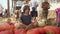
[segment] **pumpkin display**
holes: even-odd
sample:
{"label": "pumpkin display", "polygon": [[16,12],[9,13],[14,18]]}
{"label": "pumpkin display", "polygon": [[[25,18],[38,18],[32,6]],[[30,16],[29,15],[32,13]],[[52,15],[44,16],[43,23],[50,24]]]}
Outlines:
{"label": "pumpkin display", "polygon": [[[38,21],[38,26],[42,28],[38,28],[37,26],[36,28],[33,28],[33,25],[32,26],[29,26],[27,27],[27,31],[21,28],[21,25],[24,25],[22,23],[20,23],[21,22],[13,18],[3,18],[2,19],[0,18],[0,34],[12,34],[13,33],[13,34],[60,34],[59,28],[58,27],[54,27],[55,25],[54,26],[45,26],[47,24],[44,22],[47,20],[43,19],[43,17],[41,15],[38,17],[37,21]],[[48,14],[48,19],[50,19],[51,18],[51,22],[48,21],[49,23],[51,23],[52,25],[55,23],[56,20],[55,19],[57,17],[55,16],[55,12],[53,12],[51,11],[51,12],[49,12],[49,14]],[[41,19],[38,18],[41,17]],[[32,20],[33,23],[34,21]],[[10,22],[9,20],[11,20]],[[54,18],[52,19],[52,18]],[[52,16],[53,15],[53,16]],[[34,24],[35,25],[35,24]],[[44,26],[45,26],[45,27]]]}
{"label": "pumpkin display", "polygon": [[15,29],[14,34],[26,34],[26,30],[22,29]]}

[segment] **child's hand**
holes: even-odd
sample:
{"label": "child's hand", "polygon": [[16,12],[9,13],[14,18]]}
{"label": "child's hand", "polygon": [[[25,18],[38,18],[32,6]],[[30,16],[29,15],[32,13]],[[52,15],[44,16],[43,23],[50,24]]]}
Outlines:
{"label": "child's hand", "polygon": [[21,23],[20,22],[20,27],[25,29],[27,26],[25,24]]}
{"label": "child's hand", "polygon": [[37,26],[38,24],[38,22],[36,22],[32,25]]}
{"label": "child's hand", "polygon": [[21,22],[20,21],[20,25],[22,25],[26,27],[26,25]]}
{"label": "child's hand", "polygon": [[33,26],[31,23],[30,25],[26,26],[26,30],[28,30],[34,27]]}

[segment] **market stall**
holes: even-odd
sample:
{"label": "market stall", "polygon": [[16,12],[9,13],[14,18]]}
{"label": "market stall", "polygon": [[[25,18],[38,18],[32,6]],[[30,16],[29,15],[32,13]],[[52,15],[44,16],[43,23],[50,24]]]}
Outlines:
{"label": "market stall", "polygon": [[[45,19],[43,19],[42,11],[39,11],[38,15],[39,14],[36,20],[33,20],[34,18],[32,20],[32,23],[28,25],[23,24],[22,20],[21,21],[18,15],[19,15],[19,10],[20,10],[23,0],[12,0],[12,7],[15,13],[14,16],[12,16],[10,15],[10,3],[9,0],[7,0],[7,6],[8,6],[8,17],[5,18],[0,17],[0,34],[60,34],[60,28],[59,28],[60,26],[59,27],[56,25],[56,11],[55,10],[49,10],[49,12],[48,11],[47,22],[48,24],[45,23],[46,20]],[[25,19],[25,22],[27,20],[28,23],[28,20],[30,20],[30,18],[31,16],[28,16],[25,14],[26,16],[23,15],[23,17],[21,19],[23,19],[24,20]],[[53,2],[54,0],[51,0],[51,1],[50,0],[45,0],[49,2],[50,1],[50,2]],[[41,0],[42,3],[44,0]],[[58,12],[60,11],[60,8]],[[0,7],[1,8],[3,9],[2,7]],[[28,9],[27,11],[29,11]],[[27,12],[27,14],[29,13]],[[15,15],[15,14],[17,14],[17,15]],[[17,18],[16,16],[18,16]],[[28,18],[28,19],[26,19],[26,18]],[[34,26],[35,24],[36,26]],[[21,26],[24,25],[24,26]],[[25,17],[27,17],[25,18]],[[56,0],[55,0],[56,1]],[[16,17],[16,18],[15,17]],[[29,17],[29,18],[28,17]],[[36,24],[37,24],[37,25]]]}

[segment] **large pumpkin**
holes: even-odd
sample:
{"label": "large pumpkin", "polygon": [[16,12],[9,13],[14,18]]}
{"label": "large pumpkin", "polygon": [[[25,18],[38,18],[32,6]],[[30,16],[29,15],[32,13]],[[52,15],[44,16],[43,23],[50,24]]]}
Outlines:
{"label": "large pumpkin", "polygon": [[27,34],[39,34],[39,29],[37,27],[36,29],[32,29],[27,31]]}
{"label": "large pumpkin", "polygon": [[0,34],[13,34],[13,32],[11,31],[1,31]]}
{"label": "large pumpkin", "polygon": [[14,34],[26,34],[26,30],[22,29],[15,29],[14,32]]}
{"label": "large pumpkin", "polygon": [[43,28],[39,28],[39,34],[46,34],[45,29]]}
{"label": "large pumpkin", "polygon": [[0,31],[5,30],[9,28],[10,28],[9,24],[5,23],[0,23]]}
{"label": "large pumpkin", "polygon": [[12,30],[16,29],[15,28],[14,24],[12,24],[14,23],[10,21],[6,21],[7,24],[9,24],[9,28]]}
{"label": "large pumpkin", "polygon": [[14,25],[10,25],[6,23],[0,23],[0,31],[11,30],[13,30],[14,29]]}
{"label": "large pumpkin", "polygon": [[44,27],[44,28],[46,32],[46,34],[59,34],[59,29],[60,28],[51,26],[48,26]]}

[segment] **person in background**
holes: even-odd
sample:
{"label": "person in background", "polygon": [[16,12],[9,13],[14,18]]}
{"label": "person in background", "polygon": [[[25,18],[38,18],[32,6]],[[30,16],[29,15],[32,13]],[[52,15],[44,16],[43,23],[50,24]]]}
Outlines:
{"label": "person in background", "polygon": [[7,8],[3,13],[3,17],[8,17],[8,15]]}
{"label": "person in background", "polygon": [[2,17],[2,11],[0,11],[0,17]]}
{"label": "person in background", "polygon": [[0,17],[2,17],[3,9],[4,9],[0,4]]}
{"label": "person in background", "polygon": [[22,0],[18,0],[16,3],[16,7],[19,7],[21,9],[23,3]]}
{"label": "person in background", "polygon": [[14,11],[13,6],[10,11],[12,17],[13,15],[14,17]]}
{"label": "person in background", "polygon": [[37,10],[38,4],[36,0],[31,0],[30,3],[30,8],[31,14],[34,19],[36,19],[36,18],[38,15]]}
{"label": "person in background", "polygon": [[32,8],[33,10],[32,9],[31,14],[34,19],[35,20],[38,15],[37,10],[36,12],[34,7]]}
{"label": "person in background", "polygon": [[30,11],[34,10],[31,8],[35,8],[35,11],[37,11],[38,4],[37,0],[30,0],[29,5],[30,3]]}
{"label": "person in background", "polygon": [[43,10],[42,15],[43,13],[43,17],[47,22],[48,10],[50,8],[50,4],[46,1],[42,3],[42,8]]}
{"label": "person in background", "polygon": [[12,17],[15,17],[17,21],[18,19],[19,21],[20,14],[20,10],[16,9],[14,12],[14,16],[13,14]]}
{"label": "person in background", "polygon": [[26,28],[34,26],[37,26],[37,22],[35,23],[32,22],[32,16],[29,14],[30,10],[29,6],[27,5],[25,6],[24,7],[23,11],[24,11],[20,18],[21,26],[21,27]]}
{"label": "person in background", "polygon": [[20,11],[18,9],[16,14],[17,14],[16,20],[17,19],[19,19],[20,15],[19,17],[20,13]]}

